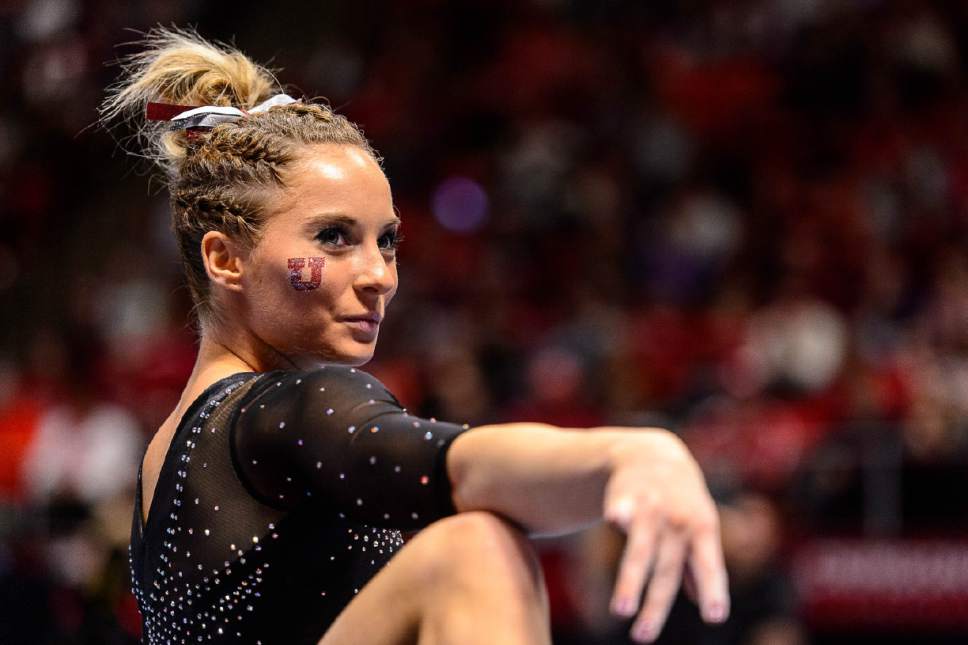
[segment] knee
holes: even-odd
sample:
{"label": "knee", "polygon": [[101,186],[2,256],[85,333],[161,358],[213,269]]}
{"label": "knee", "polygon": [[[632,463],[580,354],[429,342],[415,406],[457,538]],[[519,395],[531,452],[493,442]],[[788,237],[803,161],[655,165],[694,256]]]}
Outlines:
{"label": "knee", "polygon": [[529,594],[545,594],[545,587],[540,563],[533,547],[525,534],[517,527],[495,514],[484,511],[463,512],[443,519],[428,526],[413,539],[414,543],[420,541],[424,573],[428,584],[491,585],[504,585]]}

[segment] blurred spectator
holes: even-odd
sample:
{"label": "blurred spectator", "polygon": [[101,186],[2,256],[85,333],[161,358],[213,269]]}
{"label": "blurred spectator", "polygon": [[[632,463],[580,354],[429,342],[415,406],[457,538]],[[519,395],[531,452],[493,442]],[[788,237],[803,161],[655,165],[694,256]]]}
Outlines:
{"label": "blurred spectator", "polygon": [[66,371],[62,376],[60,400],[41,415],[33,441],[26,454],[23,469],[26,493],[31,502],[45,507],[62,497],[93,506],[131,490],[144,444],[143,437],[135,419],[126,409],[101,399],[98,365],[104,354],[104,346],[93,332],[87,329],[72,329],[65,334]]}

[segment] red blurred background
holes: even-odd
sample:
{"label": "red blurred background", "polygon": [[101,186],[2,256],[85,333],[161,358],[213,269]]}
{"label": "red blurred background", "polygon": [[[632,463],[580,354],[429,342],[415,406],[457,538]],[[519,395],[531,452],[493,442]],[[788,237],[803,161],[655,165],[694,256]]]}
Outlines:
{"label": "red blurred background", "polygon": [[[0,3],[0,536],[0,643],[132,643],[140,623],[126,584],[126,552],[134,476],[145,442],[174,406],[195,357],[189,300],[168,226],[167,196],[95,121],[97,105],[119,69],[104,64],[137,48],[122,45],[153,24],[196,25],[205,37],[231,40],[304,94],[323,97],[362,126],[383,156],[407,237],[400,252],[401,289],[388,315],[372,370],[414,412],[469,423],[535,419],[566,426],[662,425],[680,432],[699,458],[723,510],[724,543],[733,585],[734,615],[723,628],[703,629],[690,603],[678,602],[661,642],[710,644],[959,643],[968,641],[968,154],[968,4],[935,0],[739,0],[644,3],[612,0],[275,2],[16,0]],[[605,612],[622,537],[604,527],[539,543],[552,596],[555,643],[625,643],[626,625]]]}

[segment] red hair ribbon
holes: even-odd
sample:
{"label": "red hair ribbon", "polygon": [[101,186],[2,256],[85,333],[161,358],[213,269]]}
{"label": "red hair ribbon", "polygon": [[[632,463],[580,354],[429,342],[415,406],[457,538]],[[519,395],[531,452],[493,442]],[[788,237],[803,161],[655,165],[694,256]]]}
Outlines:
{"label": "red hair ribbon", "polygon": [[146,116],[147,120],[156,121],[169,121],[175,116],[181,113],[192,109],[199,106],[188,106],[172,104],[152,102],[148,102],[146,108]]}

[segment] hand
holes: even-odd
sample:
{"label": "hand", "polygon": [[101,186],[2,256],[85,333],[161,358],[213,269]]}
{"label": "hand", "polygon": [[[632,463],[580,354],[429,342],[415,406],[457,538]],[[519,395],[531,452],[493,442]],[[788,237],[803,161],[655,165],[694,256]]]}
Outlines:
{"label": "hand", "polygon": [[650,642],[656,638],[664,624],[685,573],[692,578],[687,588],[691,586],[705,622],[724,622],[729,612],[728,582],[723,559],[718,514],[699,467],[681,440],[668,431],[656,429],[635,429],[617,438],[612,460],[613,465],[605,491],[604,518],[625,531],[627,538],[611,605],[613,613],[631,617],[639,608],[645,583],[651,573],[644,603],[630,633],[636,641]]}

